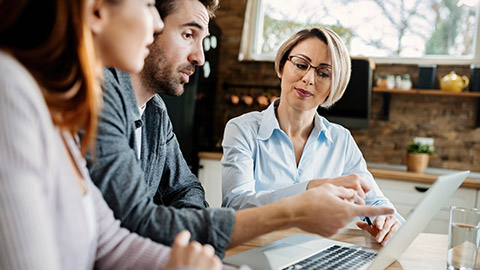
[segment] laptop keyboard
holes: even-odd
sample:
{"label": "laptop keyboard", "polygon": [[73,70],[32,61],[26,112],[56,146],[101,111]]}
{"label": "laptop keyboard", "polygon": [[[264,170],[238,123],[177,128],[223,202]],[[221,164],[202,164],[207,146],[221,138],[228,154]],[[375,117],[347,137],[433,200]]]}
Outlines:
{"label": "laptop keyboard", "polygon": [[343,270],[358,269],[375,258],[376,253],[371,252],[359,249],[352,248],[334,245],[323,251],[285,268],[282,270],[305,269],[336,269]]}

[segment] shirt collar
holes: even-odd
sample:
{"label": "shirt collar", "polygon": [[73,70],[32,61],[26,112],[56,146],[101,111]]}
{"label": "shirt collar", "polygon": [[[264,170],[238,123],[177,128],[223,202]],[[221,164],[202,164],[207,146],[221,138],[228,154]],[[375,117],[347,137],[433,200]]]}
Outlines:
{"label": "shirt collar", "polygon": [[331,125],[325,118],[320,116],[316,110],[316,112],[314,118],[314,127],[312,131],[314,138],[318,138],[318,137],[323,135],[327,141],[328,144],[333,144],[333,142],[331,134]]}
{"label": "shirt collar", "polygon": [[[268,108],[262,112],[263,115],[258,134],[257,138],[261,140],[266,140],[270,138],[275,130],[281,130],[277,119],[275,113],[275,108],[279,105],[280,97],[270,104]],[[311,136],[317,138],[323,134],[329,144],[333,143],[331,135],[331,130],[327,127],[326,123],[328,123],[326,119],[322,117],[316,111],[314,118],[314,127]]]}
{"label": "shirt collar", "polygon": [[274,102],[271,103],[267,109],[262,112],[263,116],[261,121],[257,138],[261,140],[266,140],[271,137],[275,129],[281,130],[280,129],[279,124],[275,114],[275,108],[279,106],[278,105],[280,100],[278,97]]}

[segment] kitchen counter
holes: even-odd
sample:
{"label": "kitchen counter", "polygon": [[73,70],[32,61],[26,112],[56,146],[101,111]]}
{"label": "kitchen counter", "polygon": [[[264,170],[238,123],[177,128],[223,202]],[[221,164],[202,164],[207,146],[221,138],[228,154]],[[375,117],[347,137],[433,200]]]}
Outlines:
{"label": "kitchen counter", "polygon": [[[427,168],[425,173],[408,172],[405,165],[395,165],[375,163],[367,163],[369,170],[375,178],[383,178],[414,182],[433,183],[437,179],[438,175],[453,173],[460,171],[454,170],[434,168]],[[468,178],[462,183],[461,187],[476,188],[480,188],[480,173],[475,172],[471,172]]]}
{"label": "kitchen counter", "polygon": [[[439,175],[451,173],[458,172],[457,170],[442,169],[436,168],[427,168],[425,173],[420,173],[408,172],[405,165],[396,165],[376,163],[367,163],[369,170],[375,178],[383,178],[399,180],[406,181],[428,183],[433,183]],[[476,172],[472,172],[462,185],[462,187],[472,188],[476,188],[480,189],[480,173]],[[220,160],[222,157],[222,153],[214,152],[199,152],[198,156],[201,159],[209,159]]]}

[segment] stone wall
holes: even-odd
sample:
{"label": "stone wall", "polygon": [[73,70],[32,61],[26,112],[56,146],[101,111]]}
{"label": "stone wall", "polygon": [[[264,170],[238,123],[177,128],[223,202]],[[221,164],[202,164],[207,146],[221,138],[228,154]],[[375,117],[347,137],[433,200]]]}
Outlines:
{"label": "stone wall", "polygon": [[[382,93],[374,93],[372,99],[372,118],[370,128],[366,130],[350,130],[368,162],[374,162],[396,164],[405,164],[405,150],[408,142],[417,136],[434,138],[436,150],[438,156],[431,159],[429,166],[438,168],[480,170],[480,128],[475,127],[477,108],[480,98],[408,95],[392,94],[388,121],[381,120],[383,97]],[[263,109],[256,105],[248,106],[241,102],[237,106],[226,101],[226,97],[230,94],[256,96],[260,95],[271,96],[279,94],[279,81],[275,74],[272,62],[238,62],[238,54],[242,32],[246,0],[221,0],[221,7],[217,13],[216,22],[222,30],[219,81],[216,96],[214,138],[216,145],[216,150],[221,150],[220,145],[223,134],[223,128],[228,119],[249,111]],[[382,64],[375,67],[374,75],[383,73],[394,74],[410,74],[415,88],[417,77],[418,66],[414,65],[404,65]],[[460,74],[468,76],[470,72],[468,66],[437,66],[437,88],[438,78],[453,70]],[[272,88],[264,89],[251,87],[243,88],[234,87],[230,85],[256,85],[273,86]]]}

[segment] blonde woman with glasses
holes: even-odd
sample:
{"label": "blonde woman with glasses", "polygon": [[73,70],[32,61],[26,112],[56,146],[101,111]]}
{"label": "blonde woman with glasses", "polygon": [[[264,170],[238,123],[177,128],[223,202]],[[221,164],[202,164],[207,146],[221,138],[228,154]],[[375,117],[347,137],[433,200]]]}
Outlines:
{"label": "blonde woman with glasses", "polygon": [[[300,31],[290,38],[280,47],[275,60],[275,70],[281,81],[281,96],[262,112],[251,112],[230,120],[226,125],[223,142],[222,174],[223,206],[240,209],[262,205],[315,188],[327,183],[354,189],[356,193],[353,203],[393,207],[389,200],[383,195],[368,170],[362,155],[349,131],[341,126],[328,121],[317,113],[317,106],[330,107],[341,98],[349,82],[351,66],[350,58],[344,43],[336,33],[326,27],[317,27]],[[381,216],[374,219],[372,225],[369,218],[365,218],[356,225],[372,234],[379,243],[385,244],[401,226],[404,220],[396,211],[393,215]],[[341,209],[330,209],[333,214]]]}

